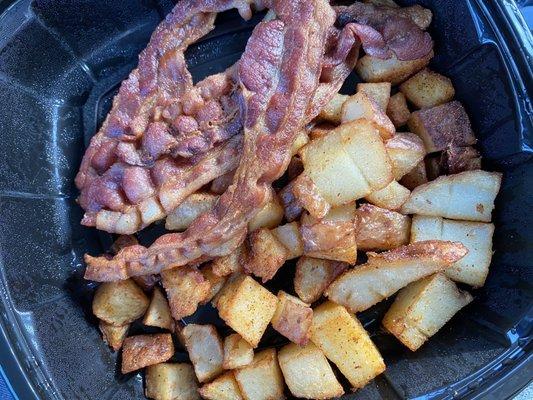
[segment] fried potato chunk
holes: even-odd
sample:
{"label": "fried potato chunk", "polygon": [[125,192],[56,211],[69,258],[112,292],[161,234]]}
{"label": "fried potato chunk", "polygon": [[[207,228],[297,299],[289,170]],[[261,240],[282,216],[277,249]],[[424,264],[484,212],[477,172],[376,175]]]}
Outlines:
{"label": "fried potato chunk", "polygon": [[396,181],[392,181],[391,183],[384,188],[368,195],[364,198],[371,203],[377,206],[391,210],[399,210],[409,197],[411,193],[409,189],[406,188],[400,184]]}
{"label": "fried potato chunk", "polygon": [[364,328],[354,315],[349,313],[344,307],[329,301],[314,309],[313,320],[311,331],[311,341],[323,352],[325,356],[337,366],[342,374],[346,377],[354,389],[361,388],[374,378],[385,370],[385,365],[381,356]]}
{"label": "fried potato chunk", "polygon": [[253,360],[254,354],[253,349],[247,341],[242,338],[239,334],[235,333],[228,336],[224,339],[224,348],[223,369],[236,369],[250,364]]}
{"label": "fried potato chunk", "polygon": [[127,324],[123,326],[115,326],[108,324],[103,321],[100,321],[99,328],[102,333],[104,342],[114,350],[112,351],[117,351],[121,348],[124,341],[126,337],[130,324]]}
{"label": "fried potato chunk", "polygon": [[274,194],[271,201],[270,201],[249,221],[248,225],[248,229],[250,232],[256,230],[260,228],[269,228],[269,229],[277,227],[281,222],[283,218],[284,214],[284,210],[277,195]]}
{"label": "fried potato chunk", "polygon": [[314,344],[310,343],[303,347],[292,343],[283,347],[279,352],[278,357],[280,366],[287,385],[292,395],[299,398],[312,399],[329,399],[335,397],[341,396],[344,392],[324,354]]}
{"label": "fried potato chunk", "polygon": [[423,141],[416,135],[408,132],[407,132],[405,133],[398,133],[392,138],[386,141],[385,146],[391,161],[393,175],[395,180],[399,180],[406,174],[412,170],[421,162],[422,162],[426,153]]}
{"label": "fried potato chunk", "polygon": [[194,374],[193,367],[189,364],[184,364],[163,363],[154,365],[147,367],[145,376],[146,386],[145,393],[146,397],[157,400],[200,400],[200,396],[198,393],[198,387],[196,378]]}
{"label": "fried potato chunk", "polygon": [[140,335],[128,337],[124,340],[122,352],[122,359],[121,372],[125,374],[143,368],[147,366],[161,363],[166,361],[174,355],[174,345],[170,334],[149,334],[147,335]]}
{"label": "fried potato chunk", "polygon": [[383,326],[412,351],[416,351],[422,344],[439,330],[462,308],[471,302],[473,298],[468,292],[460,291],[454,283],[443,274],[439,273],[425,278],[408,286],[400,291],[393,304],[386,314],[383,320]]}
{"label": "fried potato chunk", "polygon": [[244,268],[245,271],[261,278],[263,283],[273,278],[279,269],[285,262],[288,259],[289,253],[287,249],[276,237],[270,230],[262,228],[252,232],[249,236],[248,241],[250,250]]}
{"label": "fried potato chunk", "polygon": [[318,117],[322,120],[330,122],[335,124],[339,124],[341,119],[341,110],[343,104],[349,96],[337,93],[329,102],[320,113]]}
{"label": "fried potato chunk", "polygon": [[357,83],[357,92],[363,92],[371,98],[380,106],[380,110],[384,112],[387,108],[390,98],[391,86],[390,82],[384,82],[380,83]]}
{"label": "fried potato chunk", "polygon": [[222,342],[214,326],[212,325],[206,325],[188,324],[183,328],[182,333],[183,339],[195,372],[197,378],[200,383],[208,381],[220,374],[223,370],[223,349]]}
{"label": "fried potato chunk", "polygon": [[335,278],[344,272],[347,268],[348,264],[340,262],[303,256],[297,261],[294,282],[295,293],[305,302],[310,304],[318,300],[324,291]]}
{"label": "fried potato chunk", "polygon": [[220,276],[226,276],[239,271],[242,270],[242,265],[245,261],[247,255],[247,251],[246,246],[242,245],[228,255],[215,258],[210,264],[214,274]]}
{"label": "fried potato chunk", "polygon": [[420,59],[405,61],[398,60],[395,56],[389,59],[382,59],[368,55],[361,57],[358,61],[356,67],[357,74],[366,82],[389,82],[394,85],[402,82],[412,75],[428,65],[434,54],[432,50],[428,55]]}
{"label": "fried potato chunk", "polygon": [[410,190],[414,190],[415,188],[428,182],[426,167],[424,160],[422,160],[409,172],[401,178],[400,183],[404,186]]}
{"label": "fried potato chunk", "polygon": [[201,272],[205,279],[209,282],[210,286],[208,293],[204,299],[202,300],[201,304],[206,304],[212,300],[222,288],[226,282],[228,278],[227,276],[220,276],[215,274],[213,270],[213,264],[210,263],[206,266],[202,268]]}
{"label": "fried potato chunk", "polygon": [[202,397],[207,400],[243,400],[242,396],[236,380],[232,371],[228,371],[211,382],[202,386],[198,391]]}
{"label": "fried potato chunk", "polygon": [[414,104],[418,108],[431,108],[448,102],[452,100],[455,94],[454,88],[450,79],[444,76],[425,68],[400,85],[400,90],[410,102]]}
{"label": "fried potato chunk", "polygon": [[300,231],[300,225],[296,222],[292,222],[287,224],[281,225],[271,231],[272,233],[284,246],[288,251],[287,259],[290,260],[299,257],[303,255],[304,247],[303,242]]}
{"label": "fried potato chunk", "polygon": [[380,105],[370,94],[361,91],[350,97],[345,101],[342,107],[342,113],[341,122],[344,123],[364,118],[373,123],[378,129],[383,140],[386,140],[394,136],[395,128],[393,124],[387,116],[384,109]]}
{"label": "fried potato chunk", "polygon": [[138,287],[132,279],[127,279],[122,281],[102,283],[96,290],[92,305],[92,310],[95,316],[108,324],[116,326],[124,326],[134,321],[142,316],[145,312],[149,305],[149,300],[141,288]]}
{"label": "fried potato chunk", "polygon": [[282,291],[278,291],[278,303],[276,311],[272,319],[272,327],[281,334],[293,342],[301,346],[305,346],[309,340],[309,330],[311,325],[313,312],[309,305],[297,298]]}
{"label": "fried potato chunk", "polygon": [[212,209],[219,196],[208,193],[193,193],[184,200],[180,205],[167,215],[165,226],[167,230],[183,231],[187,229],[190,224],[200,215]]}
{"label": "fried potato chunk", "polygon": [[291,192],[294,197],[294,201],[290,201],[287,205],[294,209],[290,210],[295,214],[299,211],[296,207],[300,207],[307,210],[312,215],[317,218],[323,218],[329,211],[331,207],[327,200],[320,194],[320,190],[314,183],[310,177],[304,173],[302,173],[289,184]]}
{"label": "fried potato chunk", "polygon": [[367,263],[346,272],[334,281],[326,291],[325,295],[331,300],[346,307],[352,312],[359,312],[367,309],[393,294],[410,283],[437,272],[443,271],[465,256],[469,250],[459,242],[433,241],[424,241],[415,243],[382,253],[368,253],[368,259]]}
{"label": "fried potato chunk", "polygon": [[407,122],[409,118],[411,113],[408,107],[404,94],[400,92],[390,97],[387,107],[386,113],[389,118],[396,128],[404,126]]}
{"label": "fried potato chunk", "polygon": [[502,173],[475,170],[463,172],[455,175],[442,176],[433,181],[419,186],[412,191],[410,198],[402,205],[402,214],[417,214],[431,216],[437,216],[452,219],[486,222],[490,222],[496,196],[501,186]]}
{"label": "fried potato chunk", "polygon": [[166,298],[159,288],[154,288],[150,305],[144,316],[143,320],[143,324],[147,326],[160,327],[172,331],[174,326],[174,323],[171,314],[167,299]]}

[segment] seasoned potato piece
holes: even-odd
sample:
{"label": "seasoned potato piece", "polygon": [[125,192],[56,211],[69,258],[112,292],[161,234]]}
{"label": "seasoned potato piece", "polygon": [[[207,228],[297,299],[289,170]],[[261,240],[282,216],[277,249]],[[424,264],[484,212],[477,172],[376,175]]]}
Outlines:
{"label": "seasoned potato piece", "polygon": [[427,339],[435,334],[440,329],[462,308],[473,300],[472,296],[467,292],[460,291],[454,283],[444,275],[439,273],[425,278],[408,286],[400,291],[393,304],[386,314],[383,320],[383,326],[412,351],[416,351]]}
{"label": "seasoned potato piece", "polygon": [[313,126],[309,131],[309,138],[312,140],[320,138],[327,135],[328,134],[337,127],[336,126],[336,125],[326,122],[322,122]]}
{"label": "seasoned potato piece", "polygon": [[143,319],[143,324],[147,326],[151,326],[163,328],[172,331],[174,326],[174,323],[171,314],[169,306],[167,300],[159,288],[154,288],[151,301],[147,311],[146,312]]}
{"label": "seasoned potato piece", "polygon": [[213,264],[211,263],[206,266],[202,268],[201,272],[205,279],[209,282],[210,286],[208,293],[205,298],[202,300],[201,304],[206,304],[211,301],[214,297],[222,288],[228,279],[227,276],[222,276],[216,275],[213,271]]}
{"label": "seasoned potato piece", "polygon": [[382,59],[368,55],[361,57],[358,61],[356,67],[357,74],[366,82],[390,82],[394,85],[402,82],[412,75],[428,65],[429,62],[433,56],[433,50],[426,57],[419,59],[407,61],[398,60],[395,56],[389,59]]}
{"label": "seasoned potato piece", "polygon": [[460,242],[468,248],[468,254],[445,271],[445,274],[453,280],[465,283],[475,287],[482,287],[488,274],[492,256],[492,238],[494,231],[494,225],[490,223],[484,223],[460,221],[454,221],[436,217],[420,216],[414,215],[411,231],[411,241],[414,242],[428,240],[443,240]]}
{"label": "seasoned potato piece", "polygon": [[239,276],[230,283],[224,286],[219,294],[216,304],[220,316],[226,323],[229,326],[243,337],[251,345],[255,348],[258,344],[271,319],[275,312],[278,300],[274,295],[249,276]]}
{"label": "seasoned potato piece", "polygon": [[[279,197],[281,202],[283,206],[285,218],[289,223],[295,220],[300,216],[304,209],[302,202],[295,196],[293,189],[297,182],[297,178],[290,182],[279,192]],[[328,208],[330,204],[324,201],[324,202]]]}
{"label": "seasoned potato piece", "polygon": [[409,197],[411,192],[396,181],[392,181],[389,185],[382,189],[378,191],[372,193],[365,197],[369,202],[380,207],[385,208],[391,210],[399,210]]}
{"label": "seasoned potato piece", "polygon": [[283,291],[278,291],[278,303],[276,311],[272,319],[272,327],[281,334],[293,342],[301,346],[305,346],[309,340],[309,331],[312,320],[312,310],[308,305],[297,298],[288,294]]}
{"label": "seasoned potato piece", "polygon": [[443,152],[440,161],[441,167],[445,174],[455,174],[466,171],[481,169],[481,157],[479,152],[472,147],[468,146],[469,147],[449,147]]}
{"label": "seasoned potato piece", "polygon": [[455,94],[454,88],[450,79],[444,76],[425,68],[400,85],[400,90],[410,102],[419,108],[431,108],[448,102],[452,100]]}
{"label": "seasoned potato piece", "polygon": [[154,365],[147,367],[145,376],[146,386],[145,393],[146,397],[157,400],[200,400],[197,382],[192,366],[188,364],[182,364],[163,363]]}
{"label": "seasoned potato piece", "polygon": [[311,340],[324,354],[327,358],[335,364],[355,389],[364,387],[372,379],[385,370],[385,365],[381,356],[365,330],[356,317],[340,305],[328,301],[314,309],[313,320],[311,331]]}
{"label": "seasoned potato piece", "polygon": [[222,362],[223,364],[223,349],[222,342],[214,326],[212,325],[206,325],[188,324],[183,328],[182,333],[185,345],[194,368],[198,381],[202,383],[210,380],[223,372]]}
{"label": "seasoned potato piece", "polygon": [[283,347],[278,353],[279,363],[286,383],[292,395],[299,398],[314,399],[329,399],[335,397],[341,396],[344,392],[324,354],[314,344],[310,343],[304,347],[299,346],[292,343]]}
{"label": "seasoned potato piece", "polygon": [[421,137],[424,142],[426,149],[429,153],[445,150],[448,147],[461,147],[475,145],[476,139],[472,130],[469,118],[461,103],[457,101],[451,101],[451,102],[438,106],[413,112],[408,121],[408,126],[411,131]]}
{"label": "seasoned potato piece", "polygon": [[312,141],[300,151],[305,170],[305,174],[309,176],[317,187],[320,194],[331,206],[342,205],[363,197],[376,190],[381,189],[392,181],[391,163],[382,140],[377,129],[368,120],[361,119],[341,125],[325,137]]}
{"label": "seasoned potato piece", "polygon": [[363,251],[376,250],[390,250],[409,243],[411,220],[408,216],[369,204],[363,204],[355,211],[356,219],[356,241],[358,249]]}
{"label": "seasoned potato piece", "polygon": [[294,282],[295,291],[301,300],[309,304],[318,300],[324,291],[334,279],[345,271],[348,266],[346,263],[303,256],[297,261]]}
{"label": "seasoned potato piece", "polygon": [[426,166],[424,160],[422,160],[409,172],[405,175],[404,175],[400,181],[401,184],[410,190],[414,190],[415,188],[428,182],[428,179],[426,170]]}
{"label": "seasoned potato piece", "polygon": [[306,144],[309,142],[309,137],[306,131],[302,130],[296,137],[291,148],[291,155],[293,156],[297,154],[300,148],[301,148]]}
{"label": "seasoned potato piece", "polygon": [[210,191],[215,194],[220,195],[224,193],[231,184],[233,182],[233,178],[235,173],[235,171],[231,171],[221,176],[216,178],[211,182]]}
{"label": "seasoned potato piece", "polygon": [[409,118],[411,113],[407,105],[407,103],[404,94],[400,92],[390,97],[386,111],[387,115],[396,128],[404,126],[407,122]]}
{"label": "seasoned potato piece", "polygon": [[95,316],[108,324],[116,326],[124,326],[134,321],[142,316],[145,312],[149,305],[149,300],[142,290],[130,279],[120,281],[102,283],[96,290],[92,305],[92,310]]}
{"label": "seasoned potato piece", "polygon": [[247,400],[281,400],[285,399],[284,394],[284,383],[282,374],[279,366],[275,349],[266,349],[261,352],[256,354],[252,363],[242,368],[235,370],[234,374],[244,399]]}
{"label": "seasoned potato piece", "polygon": [[415,243],[382,253],[367,253],[368,257],[367,263],[344,273],[329,286],[325,294],[329,299],[348,308],[352,312],[363,311],[393,294],[410,283],[437,272],[443,271],[462,258],[468,253],[467,248],[458,242],[436,241],[425,241]]}
{"label": "seasoned potato piece", "polygon": [[249,221],[248,225],[248,229],[250,232],[260,228],[274,228],[278,226],[281,222],[284,214],[284,210],[277,195],[274,194],[273,198]]}
{"label": "seasoned potato piece", "polygon": [[292,222],[287,224],[279,226],[271,231],[272,233],[284,246],[288,251],[287,259],[290,260],[299,257],[303,254],[304,247],[301,235],[300,230],[299,224],[296,222]]}
{"label": "seasoned potato piece", "polygon": [[329,211],[331,207],[327,200],[320,194],[320,190],[314,183],[311,178],[304,173],[303,173],[290,183],[291,189],[295,200],[290,206],[294,207],[294,213],[297,212],[296,207],[301,207],[306,210],[312,215],[317,218],[323,218]]}
{"label": "seasoned potato piece", "polygon": [[236,380],[232,371],[228,371],[211,382],[203,386],[198,390],[203,399],[210,400],[241,400],[242,396]]}
{"label": "seasoned potato piece", "polygon": [[236,369],[247,365],[252,362],[254,355],[253,349],[247,341],[242,338],[239,334],[236,333],[229,336],[224,339],[224,348],[223,369]]}
{"label": "seasoned potato piece", "polygon": [[385,113],[385,111],[374,98],[365,92],[359,92],[354,95],[349,97],[344,103],[342,107],[342,113],[341,122],[343,123],[353,121],[364,118],[372,122],[378,129],[383,140],[386,140],[394,136],[395,131],[395,127]]}
{"label": "seasoned potato piece", "polygon": [[490,222],[495,199],[501,184],[502,174],[500,173],[478,170],[464,172],[454,175],[442,176],[431,182],[417,187],[412,193],[410,197],[402,207],[402,213],[409,214],[416,214],[432,216],[440,216],[445,218],[486,222]]}
{"label": "seasoned potato piece", "polygon": [[423,160],[426,153],[423,141],[416,134],[405,132],[407,133],[398,133],[392,138],[388,140],[385,144],[386,149],[391,161],[393,174],[395,180],[399,180],[406,174],[412,170]]}
{"label": "seasoned potato piece", "polygon": [[99,321],[99,328],[102,333],[104,342],[109,346],[115,351],[118,351],[122,346],[123,342],[126,337],[130,324],[127,324],[123,326],[115,326],[108,324],[103,321]]}
{"label": "seasoned potato piece", "polygon": [[305,213],[302,217],[300,229],[304,245],[304,254],[311,257],[322,258],[354,264],[357,258],[357,251],[355,231],[355,203],[350,203],[345,205],[333,208],[324,219],[319,220]]}
{"label": "seasoned potato piece", "polygon": [[161,363],[166,361],[174,355],[174,346],[172,340],[171,334],[149,334],[145,335],[130,336],[124,340],[122,352],[122,359],[121,372],[125,374],[143,368],[147,366]]}
{"label": "seasoned potato piece", "polygon": [[175,209],[167,215],[165,226],[167,230],[183,231],[187,229],[190,224],[200,215],[212,209],[219,196],[208,193],[193,193],[188,197]]}
{"label": "seasoned potato piece", "polygon": [[341,120],[341,112],[342,106],[344,102],[349,96],[337,93],[324,108],[319,114],[318,118],[335,124],[339,124]]}
{"label": "seasoned potato piece", "polygon": [[214,274],[220,276],[226,276],[238,271],[242,270],[242,265],[247,255],[246,246],[242,245],[228,255],[215,258],[211,263],[211,267]]}
{"label": "seasoned potato piece", "polygon": [[389,102],[390,96],[391,86],[390,82],[384,82],[380,83],[357,83],[357,92],[363,92],[376,102],[380,106],[380,110],[384,112],[387,110],[387,106]]}
{"label": "seasoned potato piece", "polygon": [[276,273],[288,258],[288,251],[285,247],[269,229],[261,228],[251,233],[248,238],[249,247],[250,249],[248,257],[244,266],[244,270],[249,273],[261,278],[263,283],[273,278]]}
{"label": "seasoned potato piece", "polygon": [[200,271],[192,267],[186,266],[163,270],[161,274],[163,286],[167,294],[171,311],[172,317],[177,320],[193,314],[196,310],[199,304],[203,302],[209,294],[210,290],[210,282],[204,277]]}

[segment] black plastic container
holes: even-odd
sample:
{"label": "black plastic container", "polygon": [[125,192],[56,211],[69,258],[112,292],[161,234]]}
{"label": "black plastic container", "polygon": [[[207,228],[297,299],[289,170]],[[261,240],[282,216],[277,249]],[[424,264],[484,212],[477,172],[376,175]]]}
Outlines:
{"label": "black plastic container", "polygon": [[[116,366],[116,356],[103,344],[90,308],[93,286],[82,279],[82,253],[100,253],[110,244],[111,237],[80,226],[81,211],[74,201],[77,195],[73,182],[85,145],[104,118],[120,81],[134,68],[139,51],[145,46],[153,29],[173,5],[169,0],[115,1],[23,0],[0,2],[0,228],[0,363],[20,399],[143,399],[141,375],[120,375]],[[502,399],[512,396],[533,377],[532,343],[533,188],[532,73],[532,38],[511,1],[454,0],[426,0],[402,2],[423,4],[435,13],[431,31],[437,45],[433,68],[450,76],[473,122],[487,168],[502,171],[505,176],[495,215],[495,255],[486,287],[473,292],[476,299],[416,353],[411,353],[379,329],[379,317],[383,310],[379,305],[361,316],[386,360],[387,371],[362,390],[344,397],[348,399],[448,398],[475,399]],[[237,60],[258,17],[245,23],[232,11],[219,16],[216,30],[188,51],[188,59],[195,79],[221,70]],[[194,317],[197,322],[217,321],[213,310],[204,309]],[[161,230],[156,226],[141,235],[147,241]],[[288,268],[276,282],[288,281]],[[178,359],[185,359],[185,353],[178,353]]]}

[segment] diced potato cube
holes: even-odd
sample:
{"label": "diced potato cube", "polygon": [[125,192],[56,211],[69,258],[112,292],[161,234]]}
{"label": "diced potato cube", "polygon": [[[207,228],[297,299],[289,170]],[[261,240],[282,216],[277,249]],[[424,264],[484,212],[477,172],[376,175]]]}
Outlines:
{"label": "diced potato cube", "polygon": [[359,312],[367,309],[393,294],[410,283],[437,272],[441,272],[466,255],[467,251],[466,247],[457,242],[433,241],[415,243],[382,253],[368,253],[368,262],[344,273],[330,285],[325,294],[331,300],[346,307],[352,312]]}
{"label": "diced potato cube", "polygon": [[188,324],[183,328],[182,333],[186,348],[189,354],[189,357],[193,365],[198,381],[202,383],[210,380],[223,372],[222,362],[223,364],[223,349],[222,342],[214,326],[212,325],[204,325]]}
{"label": "diced potato cube", "polygon": [[460,291],[454,283],[444,275],[439,273],[411,284],[400,291],[393,304],[386,314],[383,320],[383,326],[412,351],[416,351],[425,341],[439,330],[462,308],[473,300],[472,296],[467,292]]}
{"label": "diced potato cube", "polygon": [[276,310],[278,300],[276,296],[258,283],[252,278],[248,276],[240,276],[222,289],[216,302],[216,306],[220,316],[226,323],[229,326],[243,337],[251,345],[256,348]]}
{"label": "diced potato cube", "polygon": [[314,258],[303,256],[297,261],[294,282],[295,291],[301,300],[309,304],[318,300],[324,291],[335,278],[344,272],[349,265],[345,263],[329,260]]}
{"label": "diced potato cube", "polygon": [[335,397],[341,396],[344,392],[324,354],[314,344],[310,343],[304,347],[291,343],[283,347],[278,353],[279,363],[286,383],[292,395],[299,398],[314,399],[329,399]]}
{"label": "diced potato cube", "polygon": [[256,230],[260,228],[269,228],[269,229],[277,227],[281,222],[283,218],[284,214],[284,210],[277,195],[274,194],[273,198],[249,221],[248,225],[248,229],[250,232]]}
{"label": "diced potato cube", "polygon": [[246,262],[244,266],[245,271],[261,278],[263,283],[273,278],[276,273],[279,269],[284,264],[288,257],[288,251],[285,246],[281,243],[271,231],[265,228],[261,228],[251,233],[248,238],[249,247],[250,251]]}
{"label": "diced potato cube", "polygon": [[212,193],[220,195],[224,193],[231,184],[233,182],[233,178],[235,173],[235,171],[231,171],[227,173],[214,179],[211,183],[210,190]]}
{"label": "diced potato cube", "polygon": [[250,364],[253,360],[254,354],[253,349],[247,341],[242,338],[239,334],[235,333],[230,335],[224,339],[224,348],[223,369],[236,369]]}
{"label": "diced potato cube", "polygon": [[492,238],[494,231],[494,225],[490,223],[484,223],[460,221],[454,221],[436,217],[420,216],[414,215],[411,231],[411,242],[430,240],[444,240],[460,242],[468,248],[468,254],[445,271],[445,274],[453,280],[465,283],[475,287],[480,287],[484,285],[489,269],[492,257]]}
{"label": "diced potato cube", "polygon": [[95,316],[108,324],[116,326],[124,326],[134,321],[142,316],[145,312],[149,305],[149,300],[143,291],[130,279],[120,281],[102,283],[96,290],[92,305],[92,309]]}
{"label": "diced potato cube", "polygon": [[410,190],[414,190],[415,188],[428,182],[428,179],[426,170],[426,166],[424,160],[422,160],[412,170],[402,177],[400,181],[401,184]]}
{"label": "diced potato cube", "polygon": [[366,94],[376,102],[380,106],[380,110],[384,112],[387,108],[388,103],[390,98],[391,86],[390,82],[384,82],[380,83],[357,83],[357,92],[362,92]]}
{"label": "diced potato cube", "polygon": [[167,230],[183,231],[187,229],[190,224],[200,215],[212,209],[219,196],[208,193],[193,193],[183,201],[180,205],[167,215],[165,226]]}
{"label": "diced potato cube", "polygon": [[385,144],[387,152],[391,160],[393,174],[395,180],[399,180],[406,174],[412,170],[423,160],[426,153],[423,141],[416,135],[412,133],[397,133],[394,137],[388,140]]}
{"label": "diced potato cube", "polygon": [[242,396],[236,380],[232,371],[228,371],[211,382],[202,386],[199,390],[200,395],[207,400],[242,400]]}
{"label": "diced potato cube", "polygon": [[292,145],[291,150],[291,155],[293,156],[297,154],[300,148],[301,148],[306,144],[309,142],[309,137],[306,131],[302,130],[296,137]]}
{"label": "diced potato cube", "polygon": [[409,214],[416,214],[432,216],[440,216],[445,218],[486,222],[490,222],[495,199],[501,184],[502,174],[477,170],[463,172],[458,174],[440,177],[435,180],[414,189],[409,198],[402,207],[402,213]]}
{"label": "diced potato cube", "polygon": [[222,288],[228,279],[227,276],[222,276],[216,275],[213,271],[213,264],[211,263],[204,267],[203,267],[201,271],[205,279],[209,282],[210,286],[209,291],[204,300],[202,300],[201,304],[206,304],[211,301]]}
{"label": "diced potato cube", "polygon": [[319,118],[323,120],[328,121],[335,124],[339,124],[341,120],[341,112],[342,106],[344,102],[349,96],[337,93],[334,96],[319,114]]}
{"label": "diced potato cube", "polygon": [[102,333],[104,342],[110,346],[114,351],[118,351],[122,346],[123,342],[126,337],[130,324],[122,326],[115,326],[108,324],[103,321],[100,321],[99,328]]}
{"label": "diced potato cube", "polygon": [[157,400],[200,400],[197,382],[192,366],[188,364],[182,364],[162,363],[147,367],[146,372],[146,386],[145,393],[146,397]]}
{"label": "diced potato cube", "polygon": [[377,129],[368,120],[360,119],[359,120],[341,125],[325,137],[312,141],[302,149],[300,153],[304,164],[305,172],[313,181],[322,197],[333,206],[342,205],[363,197],[376,190],[382,189],[393,180],[391,163],[382,140]]}
{"label": "diced potato cube", "polygon": [[335,364],[355,389],[361,388],[374,378],[385,370],[385,365],[381,356],[365,330],[356,317],[340,305],[328,301],[314,309],[313,321],[311,331],[311,340],[324,354],[327,358]]}
{"label": "diced potato cube", "polygon": [[442,153],[441,162],[441,166],[445,173],[446,174],[454,174],[466,171],[481,169],[481,157],[479,152],[471,146],[466,147],[449,147]]}
{"label": "diced potato cube", "polygon": [[147,366],[161,363],[166,361],[174,355],[174,345],[170,334],[150,334],[146,335],[130,336],[124,340],[122,352],[122,359],[121,372],[125,374],[143,368]]}
{"label": "diced potato cube", "polygon": [[405,61],[398,60],[395,56],[389,59],[382,59],[368,55],[361,57],[358,61],[356,67],[357,74],[366,82],[390,82],[394,85],[402,82],[412,75],[428,65],[429,61],[433,58],[433,50],[428,55],[420,59]]}
{"label": "diced potato cube", "polygon": [[469,118],[461,103],[457,101],[451,101],[451,102],[438,106],[413,112],[409,118],[408,125],[410,131],[421,137],[424,142],[426,149],[429,153],[445,150],[448,147],[461,147],[475,145],[476,139],[472,130]]}
{"label": "diced potato cube", "polygon": [[147,326],[151,326],[163,328],[172,331],[174,326],[174,323],[171,314],[169,306],[167,300],[159,288],[154,288],[151,301],[147,311],[143,319],[143,324]]}
{"label": "diced potato cube", "polygon": [[195,268],[187,266],[183,266],[162,271],[161,276],[163,286],[167,294],[171,311],[172,317],[177,320],[193,314],[196,310],[199,304],[203,302],[209,294],[211,285],[209,281],[205,279],[201,272]]}
{"label": "diced potato cube", "polygon": [[368,204],[362,204],[356,211],[356,238],[357,248],[362,251],[377,250],[390,250],[409,243],[411,223],[410,217],[403,215],[399,213]]}
{"label": "diced potato cube", "polygon": [[303,255],[303,242],[301,236],[299,224],[296,222],[292,222],[287,224],[279,226],[271,231],[274,235],[284,246],[288,251],[287,260],[293,259]]}
{"label": "diced potato cube", "polygon": [[377,101],[365,92],[359,92],[354,95],[349,97],[344,103],[342,107],[342,113],[341,122],[344,123],[364,118],[372,122],[378,129],[383,140],[387,140],[393,136],[395,132],[395,127],[385,113]]}
{"label": "diced potato cube", "polygon": [[409,118],[411,113],[408,107],[404,94],[400,92],[390,97],[386,111],[387,115],[396,128],[404,126],[407,122]]}
{"label": "diced potato cube", "polygon": [[409,101],[419,108],[431,108],[443,104],[452,100],[455,94],[454,88],[450,79],[444,76],[425,68],[400,85],[400,90],[406,97]]}
{"label": "diced potato cube", "polygon": [[309,305],[297,298],[288,294],[283,291],[278,291],[278,298],[279,300],[276,311],[272,319],[272,327],[281,334],[293,342],[301,346],[305,346],[309,340],[309,330],[311,325],[313,312]]}
{"label": "diced potato cube", "polygon": [[425,30],[429,27],[432,21],[432,15],[433,17],[432,11],[428,9],[421,6],[417,4],[409,7],[403,7],[398,10],[398,13],[402,16],[411,19],[420,29]]}
{"label": "diced potato cube", "polygon": [[226,276],[231,274],[242,270],[242,266],[247,256],[246,246],[242,245],[228,255],[215,258],[211,263],[211,266],[213,273],[219,276]]}
{"label": "diced potato cube", "polygon": [[292,193],[293,193],[295,201],[293,205],[296,207],[300,206],[307,210],[312,215],[317,218],[323,218],[330,210],[331,206],[328,202],[320,193],[319,189],[308,175],[303,173],[290,183]]}
{"label": "diced potato cube", "polygon": [[389,185],[382,189],[378,191],[372,193],[365,197],[369,202],[380,207],[385,208],[391,210],[399,210],[409,197],[411,192],[406,188],[397,182],[393,180]]}
{"label": "diced potato cube", "polygon": [[252,363],[242,368],[235,370],[234,374],[244,399],[247,400],[281,400],[285,399],[284,394],[284,380],[279,366],[275,349],[267,349],[256,354]]}

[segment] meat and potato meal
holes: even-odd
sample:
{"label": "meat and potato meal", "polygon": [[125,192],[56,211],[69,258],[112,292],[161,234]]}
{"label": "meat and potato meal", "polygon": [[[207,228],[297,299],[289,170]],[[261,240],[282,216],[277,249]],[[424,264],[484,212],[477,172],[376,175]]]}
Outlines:
{"label": "meat and potato meal", "polygon": [[[136,68],[122,84],[109,115],[87,149],[75,182],[80,191],[79,203],[85,212],[82,224],[119,235],[107,255],[86,255],[86,279],[100,282],[91,304],[104,340],[114,351],[122,351],[121,372],[145,371],[145,396],[158,400],[278,400],[289,396],[312,399],[333,398],[363,387],[387,368],[379,349],[357,315],[388,298],[395,297],[382,319],[382,327],[408,349],[416,351],[474,298],[466,287],[480,288],[486,282],[492,255],[492,213],[502,178],[500,173],[484,171],[467,111],[456,98],[452,80],[432,69],[433,42],[426,30],[431,23],[432,12],[419,6],[401,8],[392,0],[357,2],[347,6],[331,6],[327,0],[181,0],[155,31]],[[239,61],[227,70],[194,83],[184,57],[187,47],[212,30],[217,13],[234,8],[247,20],[253,11],[270,10],[255,28]],[[215,308],[225,327],[183,321],[205,306]],[[167,232],[145,247],[134,236],[146,226],[163,223]],[[345,93],[338,92],[350,73],[355,72],[362,81]],[[189,362],[175,356],[175,348],[187,350]],[[295,276],[289,285],[276,287],[285,276]]]}

